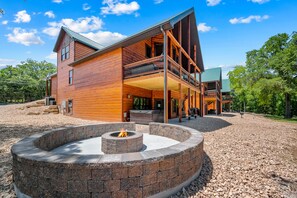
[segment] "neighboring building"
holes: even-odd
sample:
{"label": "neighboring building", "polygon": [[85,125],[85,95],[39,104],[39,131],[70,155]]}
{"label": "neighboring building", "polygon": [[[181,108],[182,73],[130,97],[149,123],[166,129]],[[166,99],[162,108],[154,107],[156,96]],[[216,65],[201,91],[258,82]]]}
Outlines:
{"label": "neighboring building", "polygon": [[203,92],[204,115],[210,114],[214,114],[214,113],[218,115],[221,114],[222,110],[222,96],[221,92],[222,84],[222,71],[220,67],[216,68],[213,68],[205,70],[202,74]]}
{"label": "neighboring building", "polygon": [[[150,114],[157,114],[159,120],[166,122],[171,118],[182,117],[183,112],[187,114],[189,108],[201,108],[201,84],[198,77],[204,70],[194,10],[193,8],[178,15],[114,44],[104,47],[89,39],[62,26],[54,51],[58,55],[56,79],[52,78],[52,89],[56,89],[56,103],[61,106],[63,113],[82,118],[106,121],[129,121],[130,113],[140,115],[136,118],[145,117]],[[139,110],[134,112],[130,110]]]}
{"label": "neighboring building", "polygon": [[231,110],[232,100],[231,91],[230,80],[228,79],[223,79],[222,82],[222,91],[221,89],[222,95],[222,110],[228,112],[232,111]]}

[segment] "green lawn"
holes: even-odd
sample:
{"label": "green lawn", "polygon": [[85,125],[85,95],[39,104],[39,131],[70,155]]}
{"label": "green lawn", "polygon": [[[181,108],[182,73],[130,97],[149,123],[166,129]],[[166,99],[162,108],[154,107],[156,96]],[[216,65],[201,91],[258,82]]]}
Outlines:
{"label": "green lawn", "polygon": [[285,122],[297,123],[297,118],[295,115],[293,118],[289,119],[284,118],[283,116],[269,115],[265,115],[265,117],[266,117],[273,120]]}

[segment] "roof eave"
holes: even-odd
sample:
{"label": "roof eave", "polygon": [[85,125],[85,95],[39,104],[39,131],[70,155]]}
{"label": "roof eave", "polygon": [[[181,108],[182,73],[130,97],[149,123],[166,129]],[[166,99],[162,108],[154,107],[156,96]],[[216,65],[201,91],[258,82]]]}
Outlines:
{"label": "roof eave", "polygon": [[173,27],[169,21],[167,21],[157,26],[155,26],[138,33],[120,41],[100,50],[93,53],[86,57],[84,57],[80,59],[69,64],[69,66],[74,66],[83,62],[91,59],[101,54],[112,51],[119,48],[128,46],[132,44],[142,40],[151,36],[153,36],[162,33],[161,28],[160,28],[161,26],[164,30],[168,30],[173,29]]}

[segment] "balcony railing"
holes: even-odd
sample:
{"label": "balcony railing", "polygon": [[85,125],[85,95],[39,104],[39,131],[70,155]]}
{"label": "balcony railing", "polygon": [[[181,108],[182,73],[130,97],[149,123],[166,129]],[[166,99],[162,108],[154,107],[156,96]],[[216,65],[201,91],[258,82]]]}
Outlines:
{"label": "balcony railing", "polygon": [[208,90],[204,92],[205,97],[211,98],[215,97],[220,98],[220,93],[216,90]]}
{"label": "balcony railing", "polygon": [[[163,55],[159,56],[147,59],[133,63],[125,65],[124,66],[124,79],[125,79],[142,76],[149,75],[156,73],[163,72],[164,70]],[[194,86],[197,87],[199,86],[199,81],[198,81],[188,72],[180,65],[171,58],[171,57],[167,56],[168,60],[168,73],[169,73],[180,79],[185,82]]]}

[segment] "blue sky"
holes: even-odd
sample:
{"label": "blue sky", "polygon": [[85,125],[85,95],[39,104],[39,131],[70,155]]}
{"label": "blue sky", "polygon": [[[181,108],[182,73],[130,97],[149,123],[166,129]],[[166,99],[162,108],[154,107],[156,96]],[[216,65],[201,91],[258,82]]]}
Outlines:
{"label": "blue sky", "polygon": [[250,50],[257,49],[270,37],[278,33],[291,33],[297,30],[297,0],[41,0],[0,0],[0,8],[4,9],[5,13],[0,19],[0,67],[9,64],[14,65],[28,58],[39,60],[45,60],[56,64],[56,58],[52,51],[61,25],[67,26],[71,29],[80,33],[104,45],[110,44],[142,30],[167,18],[175,15],[191,7],[195,7],[197,26],[199,33],[205,68],[222,67],[224,75],[236,65],[245,63],[245,53]]}

